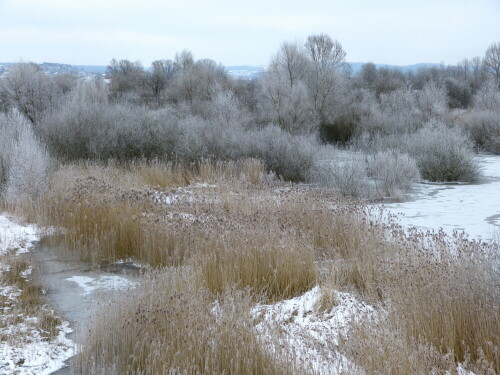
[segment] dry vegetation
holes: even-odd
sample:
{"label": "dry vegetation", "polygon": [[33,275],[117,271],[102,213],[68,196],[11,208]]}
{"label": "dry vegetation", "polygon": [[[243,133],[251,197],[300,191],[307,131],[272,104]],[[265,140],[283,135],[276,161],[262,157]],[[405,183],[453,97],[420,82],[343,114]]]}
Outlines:
{"label": "dry vegetation", "polygon": [[147,277],[140,289],[127,296],[111,309],[101,311],[101,315],[97,315],[91,329],[85,338],[85,345],[78,359],[77,372],[84,374],[223,374],[295,374],[291,361],[279,360],[266,351],[260,344],[252,326],[249,313],[250,299],[247,293],[229,291],[221,295],[216,304],[210,293],[196,286],[196,277],[191,269],[182,267],[153,274]]}
{"label": "dry vegetation", "polygon": [[249,310],[253,303],[262,301],[270,303],[301,295],[318,283],[324,292],[317,311],[328,311],[336,304],[332,289],[355,293],[378,309],[378,318],[355,326],[340,349],[367,374],[424,374],[457,370],[458,365],[481,374],[500,372],[498,332],[500,332],[499,305],[498,243],[484,244],[439,233],[406,233],[381,211],[369,208],[360,202],[339,197],[330,192],[304,186],[287,184],[269,176],[258,161],[249,159],[238,162],[202,162],[191,165],[138,162],[127,164],[78,164],[60,167],[53,175],[48,191],[33,206],[22,208],[27,216],[45,224],[65,228],[57,237],[70,251],[95,264],[131,258],[159,269],[145,279],[141,287],[110,308],[103,310],[87,333],[77,369],[78,373],[153,374],[254,374],[307,372],[286,352],[268,352],[253,328]]}
{"label": "dry vegetation", "polygon": [[[42,288],[34,281],[33,268],[30,262],[26,256],[3,255],[0,259],[0,286],[4,286],[4,291],[11,293],[4,294],[0,294],[0,328],[0,341],[23,340],[27,330],[37,330],[44,340],[51,341],[59,334],[60,326],[62,322],[60,318],[56,316],[54,312],[47,307],[47,303]],[[12,334],[13,329],[16,334]]]}

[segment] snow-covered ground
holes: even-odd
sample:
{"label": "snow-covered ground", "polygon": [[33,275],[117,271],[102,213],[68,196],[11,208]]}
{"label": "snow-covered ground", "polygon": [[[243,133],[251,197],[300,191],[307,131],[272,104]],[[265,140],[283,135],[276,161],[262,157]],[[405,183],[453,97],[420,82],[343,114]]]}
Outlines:
{"label": "snow-covered ground", "polygon": [[319,374],[340,374],[347,368],[353,369],[355,365],[338,351],[339,338],[348,334],[351,322],[375,317],[375,310],[370,306],[358,300],[352,294],[335,291],[329,291],[334,302],[332,306],[321,307],[322,290],[317,286],[301,296],[269,305],[258,305],[252,311],[254,318],[257,323],[256,327],[266,345],[271,351],[278,350],[277,345],[282,345],[288,348],[303,368]]}
{"label": "snow-covered ground", "polygon": [[28,226],[20,225],[14,222],[8,217],[0,214],[0,256],[12,251],[14,251],[18,254],[28,252],[29,250],[38,239],[37,228],[31,225]]}
{"label": "snow-covered ground", "polygon": [[401,214],[400,222],[403,226],[437,230],[441,228],[450,235],[455,230],[464,231],[472,238],[479,238],[485,240],[493,238],[496,232],[500,231],[500,156],[478,156],[482,169],[483,181],[472,184],[448,184],[422,183],[416,184],[414,191],[410,196],[410,200],[405,202],[388,204],[383,205],[391,212]]}
{"label": "snow-covered ground", "polygon": [[[4,306],[0,311],[0,375],[13,375],[50,374],[63,366],[65,361],[74,354],[75,345],[72,341],[66,338],[66,334],[71,332],[67,322],[63,322],[58,336],[50,342],[45,339],[37,324],[39,318],[26,316],[22,314],[12,315],[21,292],[17,287],[0,282],[0,297],[5,302],[0,306]],[[28,252],[39,238],[37,230],[34,226],[26,226],[17,224],[8,216],[0,215],[0,274],[8,270],[8,265],[1,262],[8,253],[16,256]],[[28,271],[25,276],[30,276]]]}

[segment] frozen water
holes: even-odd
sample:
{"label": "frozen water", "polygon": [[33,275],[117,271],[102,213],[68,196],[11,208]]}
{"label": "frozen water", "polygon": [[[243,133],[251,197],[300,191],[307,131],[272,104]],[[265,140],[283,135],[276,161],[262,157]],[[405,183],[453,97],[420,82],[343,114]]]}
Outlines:
{"label": "frozen water", "polygon": [[416,184],[409,200],[401,203],[393,203],[383,205],[392,212],[401,214],[400,222],[403,226],[437,230],[441,229],[450,234],[455,230],[464,231],[472,238],[487,240],[493,238],[496,232],[500,232],[500,156],[478,156],[482,170],[483,177],[480,182],[471,184],[441,184],[425,182]]}

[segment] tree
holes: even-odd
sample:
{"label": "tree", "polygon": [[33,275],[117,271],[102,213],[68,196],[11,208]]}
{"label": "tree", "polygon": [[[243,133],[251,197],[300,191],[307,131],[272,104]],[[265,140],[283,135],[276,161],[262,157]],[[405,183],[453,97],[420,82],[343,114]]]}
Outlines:
{"label": "tree", "polygon": [[179,70],[174,76],[168,90],[168,95],[173,102],[186,103],[190,105],[192,110],[196,108],[201,102],[215,99],[219,92],[227,90],[229,86],[229,78],[224,67],[209,59],[203,59],[195,62],[189,61],[189,56],[183,51],[184,58],[176,57]]}
{"label": "tree", "polygon": [[284,77],[288,82],[289,87],[291,88],[305,77],[308,66],[307,58],[303,50],[297,42],[284,42],[276,55],[272,60],[270,66],[270,70],[275,71],[281,71],[286,74]]}
{"label": "tree", "polygon": [[445,87],[447,92],[448,98],[448,104],[450,108],[459,108],[466,109],[470,104],[472,100],[472,94],[469,86],[467,82],[463,82],[450,77],[445,80]]}
{"label": "tree", "polygon": [[312,97],[315,112],[323,122],[325,115],[326,108],[331,105],[333,92],[337,81],[337,68],[343,64],[346,54],[339,42],[332,40],[327,34],[319,34],[315,35],[310,35],[307,39],[305,46],[310,62],[306,82]]}
{"label": "tree", "polygon": [[378,70],[375,64],[371,62],[369,62],[362,65],[359,75],[361,81],[362,86],[368,88],[374,88],[376,83],[378,79]]}
{"label": "tree", "polygon": [[120,60],[112,59],[107,68],[107,77],[111,80],[110,85],[110,92],[117,98],[122,98],[125,96],[133,96],[135,94],[142,96],[143,92],[143,88],[145,81],[145,75],[143,67],[139,61],[133,62],[126,60]]}
{"label": "tree", "polygon": [[179,70],[179,66],[171,60],[157,60],[152,62],[150,72],[148,72],[147,77],[148,77],[147,82],[152,95],[157,105],[161,105],[161,98],[162,94],[166,87],[168,82],[172,79],[175,73]]}
{"label": "tree", "polygon": [[345,59],[346,53],[343,49],[341,44],[336,40],[332,40],[331,37],[325,34],[317,34],[308,36],[305,46],[311,60],[317,65],[335,67],[343,63]]}
{"label": "tree", "polygon": [[483,63],[486,68],[494,77],[498,85],[500,86],[500,42],[496,42],[498,43],[491,44],[486,51],[484,59],[483,58]]}
{"label": "tree", "polygon": [[33,63],[18,63],[9,68],[5,78],[0,81],[0,87],[3,92],[3,96],[10,106],[16,108],[33,124],[37,123],[41,118],[44,111],[58,99],[58,88],[50,78],[42,72],[39,66]]}

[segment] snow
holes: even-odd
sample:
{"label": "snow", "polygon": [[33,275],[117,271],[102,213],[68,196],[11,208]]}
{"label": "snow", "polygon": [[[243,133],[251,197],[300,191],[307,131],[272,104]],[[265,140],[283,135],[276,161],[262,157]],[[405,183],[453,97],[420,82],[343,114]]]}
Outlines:
{"label": "snow", "polygon": [[0,214],[0,256],[15,250],[16,254],[27,253],[34,243],[38,240],[38,236],[36,227],[32,225],[24,226],[13,222],[9,217]]}
{"label": "snow", "polygon": [[[335,305],[330,310],[320,311],[318,306],[322,293],[321,289],[317,286],[303,295],[292,299],[281,301],[271,305],[258,305],[252,311],[252,315],[257,323],[256,328],[266,345],[271,351],[276,350],[278,345],[284,345],[291,349],[292,354],[303,368],[322,374],[341,374],[343,369],[356,367],[353,363],[338,351],[339,337],[347,335],[351,322],[375,317],[375,309],[359,301],[352,294],[335,291],[328,291],[333,294]],[[279,332],[278,336],[272,333]]]}
{"label": "snow", "polygon": [[[65,336],[71,331],[67,322],[62,322],[58,336],[50,342],[45,339],[37,326],[38,318],[19,315],[13,316],[12,311],[21,292],[17,287],[0,283],[0,296],[6,299],[7,303],[4,303],[4,307],[0,312],[0,323],[8,323],[0,329],[0,337],[8,337],[0,342],[0,375],[20,375],[49,374],[64,366],[64,361],[74,355],[75,349],[75,344]],[[17,255],[28,252],[39,238],[39,232],[35,226],[17,224],[10,217],[0,214],[0,256],[10,253]],[[0,257],[0,273],[8,271],[9,266],[2,263]],[[31,267],[23,272],[23,277],[28,277],[32,271]]]}
{"label": "snow", "polygon": [[82,296],[90,295],[91,294],[98,290],[104,291],[119,290],[125,290],[134,288],[138,283],[131,281],[125,277],[117,276],[111,275],[113,276],[100,276],[96,278],[85,276],[73,276],[65,280],[77,283],[79,287],[83,289]]}
{"label": "snow", "polygon": [[500,156],[480,156],[479,160],[484,178],[480,183],[468,184],[449,184],[421,183],[416,185],[415,190],[408,201],[400,203],[384,204],[385,208],[394,213],[401,214],[400,222],[403,226],[437,230],[441,228],[450,235],[454,230],[464,231],[472,238],[478,238],[484,240],[493,239],[500,229]]}
{"label": "snow", "polygon": [[60,332],[57,338],[50,342],[44,341],[37,330],[31,329],[23,323],[20,327],[13,327],[15,332],[22,335],[29,341],[25,341],[20,345],[12,345],[7,342],[0,342],[0,375],[12,374],[21,375],[35,375],[49,374],[63,367],[65,361],[74,355],[75,349],[75,344],[64,336],[72,331],[67,322],[64,322],[60,328]]}

